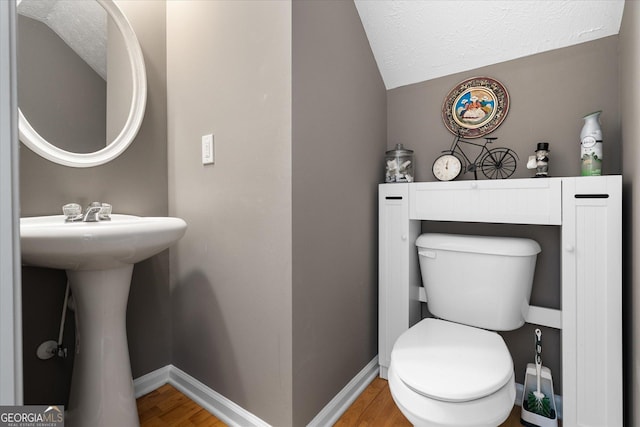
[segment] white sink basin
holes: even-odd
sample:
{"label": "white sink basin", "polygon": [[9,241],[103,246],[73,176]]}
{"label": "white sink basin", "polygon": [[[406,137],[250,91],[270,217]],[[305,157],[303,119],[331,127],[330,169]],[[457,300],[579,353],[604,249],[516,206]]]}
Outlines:
{"label": "white sink basin", "polygon": [[65,412],[65,424],[69,427],[139,427],[126,334],[126,309],[134,264],[167,249],[184,235],[187,225],[182,219],[166,217],[142,217],[114,214],[111,221],[65,223],[64,215],[22,218],[20,223],[22,262],[27,265],[65,270],[75,302],[76,328],[76,346],[69,402]]}
{"label": "white sink basin", "polygon": [[105,270],[139,262],[160,252],[170,246],[184,235],[187,225],[183,219],[168,217],[141,217],[129,215],[113,214],[111,221],[66,223],[63,215],[21,218],[20,223],[22,262],[27,265],[68,270]]}

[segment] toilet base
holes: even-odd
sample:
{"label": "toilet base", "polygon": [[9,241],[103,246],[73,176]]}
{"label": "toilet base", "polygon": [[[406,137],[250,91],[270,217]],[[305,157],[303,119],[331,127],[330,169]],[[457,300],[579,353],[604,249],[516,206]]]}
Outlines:
{"label": "toilet base", "polygon": [[516,396],[515,383],[513,375],[505,385],[493,394],[483,398],[465,402],[451,402],[435,400],[419,394],[407,387],[394,371],[393,360],[388,371],[389,385],[392,396],[399,409],[414,426],[421,427],[496,427],[507,419],[513,408]]}

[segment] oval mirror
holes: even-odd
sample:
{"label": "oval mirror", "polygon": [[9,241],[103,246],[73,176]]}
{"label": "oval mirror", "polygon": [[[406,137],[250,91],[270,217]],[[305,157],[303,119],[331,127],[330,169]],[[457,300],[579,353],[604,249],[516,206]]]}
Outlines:
{"label": "oval mirror", "polygon": [[43,157],[58,164],[75,167],[91,167],[106,163],[120,155],[133,141],[141,125],[145,112],[147,90],[145,66],[141,49],[132,27],[119,7],[111,0],[18,0],[18,81],[19,131],[21,141],[32,150]]}

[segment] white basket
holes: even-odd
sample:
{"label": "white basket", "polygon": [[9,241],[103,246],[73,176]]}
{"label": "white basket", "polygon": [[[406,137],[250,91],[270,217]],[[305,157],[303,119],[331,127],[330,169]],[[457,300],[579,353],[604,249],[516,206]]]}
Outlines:
{"label": "white basket", "polygon": [[551,406],[551,414],[552,418],[548,418],[544,416],[528,411],[525,406],[529,393],[537,390],[536,371],[536,366],[532,363],[527,364],[521,407],[521,424],[530,427],[558,427],[557,413],[554,396],[552,375],[550,369],[544,366],[541,369],[541,383],[540,388],[542,393],[549,398]]}

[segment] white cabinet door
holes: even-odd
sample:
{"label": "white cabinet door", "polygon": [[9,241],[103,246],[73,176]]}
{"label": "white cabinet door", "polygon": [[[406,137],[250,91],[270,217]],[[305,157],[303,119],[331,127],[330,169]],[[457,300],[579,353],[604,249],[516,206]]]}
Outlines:
{"label": "white cabinet door", "polygon": [[415,242],[420,231],[420,222],[409,220],[408,184],[380,184],[379,189],[379,360],[381,377],[386,378],[392,348],[398,336],[420,319],[420,306],[418,292],[420,283]]}
{"label": "white cabinet door", "polygon": [[590,178],[563,178],[562,281],[563,425],[586,427],[622,427],[622,361],[621,238],[621,176],[605,176]]}

